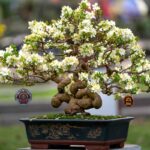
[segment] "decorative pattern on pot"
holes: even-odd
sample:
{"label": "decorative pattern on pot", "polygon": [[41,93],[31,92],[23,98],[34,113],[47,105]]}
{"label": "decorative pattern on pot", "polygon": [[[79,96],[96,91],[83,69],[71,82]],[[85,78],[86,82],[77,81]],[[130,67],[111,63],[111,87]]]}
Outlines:
{"label": "decorative pattern on pot", "polygon": [[93,138],[94,139],[100,136],[102,131],[101,132],[101,128],[95,128],[97,129],[90,130],[87,135],[88,138]]}
{"label": "decorative pattern on pot", "polygon": [[[81,127],[73,125],[67,124],[54,124],[40,125],[36,125],[32,124],[27,127],[28,136],[32,139],[35,140],[43,139],[46,140],[53,140],[64,139],[73,140],[71,139],[77,140],[81,140],[86,138],[87,139],[92,139],[92,140],[96,139],[101,136],[102,130],[100,127],[94,128],[95,129],[88,127]],[[82,138],[81,135],[81,131],[82,133]]]}

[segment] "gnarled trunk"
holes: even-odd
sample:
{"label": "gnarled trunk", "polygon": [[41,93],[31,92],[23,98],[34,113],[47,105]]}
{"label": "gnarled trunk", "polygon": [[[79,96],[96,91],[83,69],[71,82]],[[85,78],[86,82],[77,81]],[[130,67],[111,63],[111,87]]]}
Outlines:
{"label": "gnarled trunk", "polygon": [[[64,102],[68,103],[68,104],[64,111],[65,111],[66,115],[67,114],[73,115],[79,113],[86,113],[85,111],[86,109],[95,108],[97,109],[101,107],[102,103],[101,97],[96,93],[92,92],[91,90],[87,88],[87,84],[85,81],[81,81],[76,77],[74,76],[73,82],[70,81],[72,80],[68,77],[58,78],[59,77],[54,77],[53,80],[54,81],[57,83],[58,83],[58,93],[53,97],[51,101],[51,105],[56,108],[58,107]],[[67,93],[65,90],[65,87],[68,86],[69,84],[69,91],[71,92]]]}

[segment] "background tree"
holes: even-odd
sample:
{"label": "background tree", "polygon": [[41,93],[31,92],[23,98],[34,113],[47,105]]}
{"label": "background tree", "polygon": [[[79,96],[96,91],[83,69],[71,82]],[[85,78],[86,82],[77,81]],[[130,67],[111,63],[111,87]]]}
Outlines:
{"label": "background tree", "polygon": [[[51,101],[52,106],[59,107],[64,102],[68,103],[64,113],[70,114],[85,113],[86,109],[101,107],[102,103],[101,97],[96,93],[101,91],[103,93],[109,95],[114,94],[116,99],[118,99],[127,94],[137,94],[143,92],[150,92],[150,62],[145,57],[145,53],[138,44],[137,39],[129,29],[122,29],[115,26],[115,22],[101,19],[101,10],[97,4],[92,5],[86,0],[82,0],[77,9],[73,10],[67,6],[63,6],[60,19],[49,22],[41,22],[33,21],[29,22],[29,29],[31,30],[31,34],[25,37],[24,43],[21,49],[19,51],[13,44],[4,51],[0,50],[0,82],[3,83],[23,84],[32,85],[36,83],[43,83],[52,80],[58,84],[58,94],[53,97]],[[56,54],[54,50],[59,49],[60,53]],[[97,68],[102,68],[101,71],[96,71]],[[49,51],[53,48],[53,52]]]}

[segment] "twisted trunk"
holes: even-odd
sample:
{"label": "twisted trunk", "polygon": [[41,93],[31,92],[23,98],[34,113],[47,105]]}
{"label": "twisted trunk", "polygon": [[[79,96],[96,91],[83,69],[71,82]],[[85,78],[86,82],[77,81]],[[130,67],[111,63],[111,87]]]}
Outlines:
{"label": "twisted trunk", "polygon": [[[64,111],[65,111],[66,115],[67,114],[73,115],[79,113],[86,113],[85,111],[86,109],[95,108],[97,109],[101,107],[102,103],[101,97],[96,93],[92,92],[91,90],[87,88],[87,83],[84,81],[80,81],[74,74],[74,78],[72,83],[71,80],[69,77],[61,77],[63,78],[54,77],[53,80],[54,81],[59,84],[58,85],[57,87],[58,89],[58,93],[53,97],[51,101],[51,105],[56,108],[58,108],[63,102],[68,103],[68,104]],[[65,87],[68,86],[69,84],[69,89],[70,93],[68,93],[65,91]]]}

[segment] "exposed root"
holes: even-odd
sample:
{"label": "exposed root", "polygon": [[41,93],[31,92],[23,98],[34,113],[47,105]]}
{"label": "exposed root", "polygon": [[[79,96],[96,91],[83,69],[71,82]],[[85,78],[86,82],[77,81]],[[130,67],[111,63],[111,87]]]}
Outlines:
{"label": "exposed root", "polygon": [[77,91],[75,97],[79,99],[86,95],[87,95],[88,91],[88,89],[86,88],[82,89],[81,89]]}
{"label": "exposed root", "polygon": [[[97,109],[101,107],[102,103],[101,97],[96,93],[90,91],[87,87],[87,83],[84,81],[77,80],[77,77],[71,85],[71,79],[69,78],[56,78],[55,76],[55,80],[57,80],[58,84],[58,91],[59,93],[54,96],[51,101],[52,106],[56,108],[60,106],[63,102],[68,103],[68,104],[65,110],[64,110],[66,114],[74,115],[75,114],[80,113],[84,114],[86,113],[85,111],[86,109],[95,108]],[[71,94],[67,94],[65,91],[65,87],[70,84],[70,90]]]}
{"label": "exposed root", "polygon": [[71,85],[70,90],[70,91],[74,96],[76,94],[79,89],[87,88],[85,87],[87,86],[86,82],[82,81],[78,81],[76,82],[75,82]]}
{"label": "exposed root", "polygon": [[60,83],[59,81],[58,87],[58,91],[61,93],[65,92],[64,91],[65,86],[67,86],[71,81],[71,79],[67,78],[63,79]]}
{"label": "exposed root", "polygon": [[66,93],[59,93],[53,97],[51,101],[51,105],[56,108],[60,106],[63,102],[69,103],[70,99],[70,96]]}

